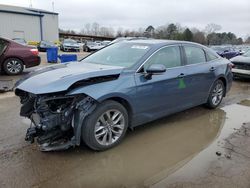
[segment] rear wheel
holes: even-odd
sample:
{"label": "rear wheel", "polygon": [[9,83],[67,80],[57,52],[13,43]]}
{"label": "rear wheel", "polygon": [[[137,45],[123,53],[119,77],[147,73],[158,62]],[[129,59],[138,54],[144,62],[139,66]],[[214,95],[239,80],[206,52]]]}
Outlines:
{"label": "rear wheel", "polygon": [[223,80],[217,80],[213,85],[208,98],[207,103],[206,102],[207,107],[212,109],[218,107],[220,104],[223,98],[225,91],[225,87],[223,82],[221,81]]}
{"label": "rear wheel", "polygon": [[22,72],[24,68],[23,62],[19,59],[15,58],[10,58],[6,60],[5,59],[3,66],[3,68],[6,74],[11,75],[16,75],[22,73]]}
{"label": "rear wheel", "polygon": [[110,100],[104,102],[97,106],[96,110],[87,117],[83,125],[82,132],[82,138],[86,145],[95,150],[99,151],[108,149],[113,147],[117,145],[123,138],[126,132],[128,125],[128,115],[126,110],[120,103]]}

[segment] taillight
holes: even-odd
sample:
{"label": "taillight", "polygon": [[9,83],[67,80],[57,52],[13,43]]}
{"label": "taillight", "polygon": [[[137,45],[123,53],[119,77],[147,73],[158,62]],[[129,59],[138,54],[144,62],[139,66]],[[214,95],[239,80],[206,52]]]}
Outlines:
{"label": "taillight", "polygon": [[235,65],[232,63],[228,63],[228,67],[229,67],[231,71],[233,67],[234,69]]}
{"label": "taillight", "polygon": [[38,49],[30,49],[31,53],[35,55],[39,55],[39,53]]}

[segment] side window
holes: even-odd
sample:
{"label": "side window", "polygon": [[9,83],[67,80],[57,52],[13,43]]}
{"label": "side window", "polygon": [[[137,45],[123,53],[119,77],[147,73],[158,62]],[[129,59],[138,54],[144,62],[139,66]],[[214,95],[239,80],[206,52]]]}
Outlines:
{"label": "side window", "polygon": [[207,59],[207,61],[211,61],[217,59],[218,57],[216,55],[209,51],[206,51]]}
{"label": "side window", "polygon": [[144,70],[148,68],[150,65],[155,64],[161,64],[165,66],[167,68],[171,68],[179,66],[181,66],[181,61],[180,48],[177,46],[168,46],[170,47],[166,47],[162,49],[161,49],[149,58],[145,64],[144,65]]}
{"label": "side window", "polygon": [[206,62],[205,54],[203,50],[203,49],[197,47],[191,46],[184,46],[185,54],[186,54],[187,62],[188,65],[195,64],[199,63]]}
{"label": "side window", "polygon": [[3,41],[5,40],[0,39],[0,55],[2,55],[2,53],[3,53],[7,46],[7,42]]}

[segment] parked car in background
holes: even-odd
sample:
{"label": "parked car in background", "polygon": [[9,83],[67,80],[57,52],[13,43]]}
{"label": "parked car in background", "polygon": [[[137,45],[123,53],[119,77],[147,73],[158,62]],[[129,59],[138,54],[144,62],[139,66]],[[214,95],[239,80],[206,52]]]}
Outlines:
{"label": "parked car in background", "polygon": [[84,46],[83,47],[83,51],[87,52],[96,51],[104,47],[101,43],[102,42],[99,43],[91,41],[86,41]]}
{"label": "parked car in background", "polygon": [[22,105],[20,114],[31,119],[32,125],[27,131],[26,140],[33,142],[35,137],[43,151],[66,149],[72,146],[80,145],[81,141],[94,150],[106,150],[120,143],[128,129],[154,120],[198,105],[205,104],[210,108],[217,108],[232,85],[232,64],[229,60],[222,58],[212,50],[204,46],[190,42],[159,40],[133,40],[120,42],[110,45],[86,57],[79,62],[75,62],[47,67],[31,74],[16,84],[15,94],[21,98]]}
{"label": "parked car in background", "polygon": [[16,75],[22,73],[23,69],[39,65],[40,63],[40,59],[38,50],[35,48],[30,47],[16,42],[15,41],[3,38],[0,38],[0,69],[9,75]]}
{"label": "parked car in background", "polygon": [[236,50],[231,47],[217,46],[212,46],[211,48],[216,51],[216,53],[220,55],[220,56],[225,58],[230,59],[234,57],[242,54],[241,52]]}
{"label": "parked car in background", "polygon": [[75,51],[79,52],[80,50],[80,46],[75,40],[71,39],[65,39],[61,44],[60,49],[65,52],[66,51]]}
{"label": "parked car in background", "polygon": [[231,58],[230,60],[234,65],[233,69],[232,70],[233,74],[235,77],[239,77],[250,78],[250,50],[241,55]]}
{"label": "parked car in background", "polygon": [[102,41],[101,43],[104,47],[110,44],[112,42],[108,40],[104,40],[106,41]]}
{"label": "parked car in background", "polygon": [[12,40],[18,43],[23,45],[27,45],[27,43],[25,39],[21,38],[13,38]]}
{"label": "parked car in background", "polygon": [[46,52],[48,48],[54,47],[58,47],[53,43],[48,41],[43,41],[39,42],[39,43],[37,47],[38,51],[42,52]]}
{"label": "parked car in background", "polygon": [[79,46],[80,50],[83,50],[84,45],[85,47],[85,42],[77,41],[77,42]]}

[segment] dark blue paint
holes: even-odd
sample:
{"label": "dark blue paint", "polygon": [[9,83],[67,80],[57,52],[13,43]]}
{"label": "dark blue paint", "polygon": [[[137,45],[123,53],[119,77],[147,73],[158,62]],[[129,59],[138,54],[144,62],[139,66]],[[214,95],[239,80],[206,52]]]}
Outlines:
{"label": "dark blue paint", "polygon": [[[100,102],[112,98],[120,98],[128,102],[132,110],[131,117],[131,126],[136,126],[173,113],[195,106],[206,103],[211,88],[215,80],[222,78],[226,83],[226,91],[230,89],[232,82],[232,74],[228,66],[229,61],[219,57],[214,61],[193,65],[185,65],[185,61],[182,62],[183,66],[167,69],[164,73],[153,75],[151,79],[145,79],[145,72],[138,72],[138,69],[144,61],[158,49],[164,46],[176,44],[174,45],[188,44],[195,45],[200,47],[215,54],[217,54],[204,46],[192,43],[173,41],[139,40],[134,43],[150,43],[152,47],[145,56],[140,59],[133,67],[127,68],[112,66],[108,66],[79,62],[70,63],[47,67],[31,74],[27,77],[17,83],[17,88],[35,94],[40,94],[53,93],[63,91],[68,95],[85,94]],[[68,90],[71,85],[78,81],[94,77],[109,75],[116,75],[119,74],[119,78],[111,81],[84,86],[81,86],[72,90]],[[182,80],[185,84],[185,87],[180,87],[180,74]]]}

